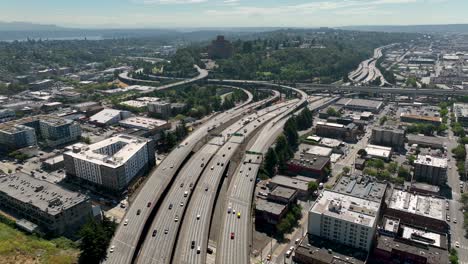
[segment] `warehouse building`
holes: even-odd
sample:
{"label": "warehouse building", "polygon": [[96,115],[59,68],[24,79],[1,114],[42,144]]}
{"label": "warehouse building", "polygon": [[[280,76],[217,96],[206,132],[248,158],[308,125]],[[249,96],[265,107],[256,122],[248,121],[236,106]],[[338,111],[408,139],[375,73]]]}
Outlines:
{"label": "warehouse building", "polygon": [[13,175],[0,175],[0,206],[8,212],[16,216],[22,217],[38,225],[41,229],[54,235],[73,235],[88,219],[92,215],[92,211],[90,199],[85,195],[67,190],[58,185],[36,179],[28,175],[21,173],[17,173]]}
{"label": "warehouse building", "polygon": [[379,101],[363,99],[342,98],[335,104],[342,106],[346,109],[360,111],[368,111],[374,113],[378,113],[382,108],[384,104],[383,102]]}
{"label": "warehouse building", "polygon": [[85,146],[81,144],[73,146],[71,151],[64,153],[64,163],[67,176],[78,178],[105,188],[112,191],[121,191],[137,176],[147,172],[152,167],[155,165],[154,141],[143,138],[135,137],[127,135],[118,135],[94,144]]}
{"label": "warehouse building", "polygon": [[135,128],[153,132],[155,133],[161,131],[166,130],[171,128],[171,124],[168,122],[164,120],[162,120],[151,118],[136,116],[134,117],[130,117],[126,119],[119,121],[119,124],[124,127],[129,128]]}
{"label": "warehouse building", "polygon": [[383,128],[376,127],[372,129],[371,143],[377,145],[391,147],[395,149],[400,149],[404,148],[405,142],[405,131],[400,129],[384,128]]}
{"label": "warehouse building", "polygon": [[417,181],[426,182],[433,185],[443,186],[447,180],[447,158],[440,158],[434,157],[427,155],[418,155],[418,159],[414,161],[414,179]]}
{"label": "warehouse building", "polygon": [[437,126],[441,125],[442,119],[441,117],[431,116],[416,115],[414,114],[402,113],[400,116],[400,120],[401,122],[412,123],[420,123],[431,124]]}
{"label": "warehouse building", "polygon": [[416,135],[412,134],[408,134],[407,137],[408,141],[408,145],[413,145],[415,144],[422,147],[428,147],[438,149],[443,149],[444,147],[444,141],[442,138],[429,136]]}
{"label": "warehouse building", "polygon": [[326,157],[318,156],[312,156],[312,155],[307,158],[296,159],[292,159],[287,162],[288,172],[292,174],[297,174],[317,179],[320,182],[329,174],[330,170],[330,158]]}
{"label": "warehouse building", "polygon": [[376,158],[388,161],[391,159],[392,153],[392,149],[391,147],[387,147],[369,144],[365,149],[366,152],[368,157],[372,158]]}
{"label": "warehouse building", "polygon": [[118,123],[119,121],[129,117],[132,115],[131,112],[127,111],[112,109],[105,109],[90,117],[90,122],[100,126],[112,125]]}
{"label": "warehouse building", "polygon": [[328,190],[324,190],[313,204],[309,212],[308,225],[308,233],[320,237],[346,245],[355,248],[370,251],[377,226],[377,223],[380,211],[380,203]]}

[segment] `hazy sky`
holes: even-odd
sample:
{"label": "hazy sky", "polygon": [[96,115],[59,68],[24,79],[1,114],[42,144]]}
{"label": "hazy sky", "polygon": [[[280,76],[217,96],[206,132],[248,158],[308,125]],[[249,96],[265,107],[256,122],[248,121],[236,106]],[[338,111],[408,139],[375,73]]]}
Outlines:
{"label": "hazy sky", "polygon": [[0,0],[0,21],[20,21],[80,27],[199,27],[274,26],[308,27],[325,26],[398,24],[429,24],[468,23],[468,0]]}

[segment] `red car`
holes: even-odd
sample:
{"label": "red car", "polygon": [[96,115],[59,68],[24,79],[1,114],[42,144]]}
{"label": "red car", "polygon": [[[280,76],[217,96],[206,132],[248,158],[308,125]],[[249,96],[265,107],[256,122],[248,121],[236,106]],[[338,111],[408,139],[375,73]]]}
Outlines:
{"label": "red car", "polygon": [[230,236],[232,240],[233,238],[234,240],[234,232],[231,232]]}
{"label": "red car", "polygon": [[147,205],[147,207],[151,207],[151,202],[148,202]]}

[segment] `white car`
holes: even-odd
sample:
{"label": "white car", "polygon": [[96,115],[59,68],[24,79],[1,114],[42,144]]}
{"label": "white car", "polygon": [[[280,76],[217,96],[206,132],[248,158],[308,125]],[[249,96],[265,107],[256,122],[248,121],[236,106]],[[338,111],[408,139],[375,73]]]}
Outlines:
{"label": "white car", "polygon": [[127,226],[128,224],[128,219],[125,219],[124,224],[124,226]]}
{"label": "white car", "polygon": [[115,247],[113,244],[110,248],[110,253],[113,253],[115,248]]}
{"label": "white car", "polygon": [[200,218],[200,214],[197,214],[196,219],[199,220]]}
{"label": "white car", "polygon": [[456,240],[455,245],[458,249],[460,247],[460,243],[457,241]]}
{"label": "white car", "polygon": [[453,220],[453,223],[457,223],[457,219],[455,217]]}

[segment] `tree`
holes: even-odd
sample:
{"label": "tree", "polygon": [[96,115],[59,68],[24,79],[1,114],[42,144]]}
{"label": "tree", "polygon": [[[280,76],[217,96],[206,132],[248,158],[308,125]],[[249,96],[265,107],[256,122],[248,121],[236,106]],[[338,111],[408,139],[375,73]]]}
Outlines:
{"label": "tree", "polygon": [[466,153],[464,145],[460,144],[458,146],[452,149],[452,154],[453,152],[454,156],[457,160],[464,160],[466,156]]}
{"label": "tree", "polygon": [[350,167],[346,166],[343,168],[343,171],[346,175],[349,174],[350,170],[351,171]]}
{"label": "tree", "polygon": [[297,125],[296,121],[294,117],[291,117],[286,123],[284,127],[284,133],[288,142],[288,143],[291,147],[291,148],[295,150],[297,148],[299,140],[299,136],[297,132]]}
{"label": "tree", "polygon": [[359,149],[357,153],[361,158],[362,158],[366,156],[367,156],[367,151],[364,149]]}
{"label": "tree", "polygon": [[[288,143],[288,142],[284,134],[283,134],[279,136],[276,141],[275,151],[277,155],[279,162],[282,158],[283,161],[286,161],[290,159],[293,155],[293,151]],[[281,164],[280,161],[279,164]]]}
{"label": "tree", "polygon": [[319,186],[316,181],[310,181],[308,184],[308,190],[311,192],[313,192],[317,190]]}
{"label": "tree", "polygon": [[330,106],[327,110],[327,114],[330,116],[338,117],[341,116],[340,112],[338,112],[335,108],[331,107]]}
{"label": "tree", "polygon": [[275,169],[278,163],[278,158],[274,149],[270,147],[265,157],[265,161],[264,165],[265,171],[270,177],[273,177],[274,175]]}
{"label": "tree", "polygon": [[90,218],[86,224],[82,228],[79,233],[81,240],[79,247],[81,251],[79,259],[79,263],[88,264],[98,264],[107,258],[107,249],[109,245],[111,239],[115,231],[116,227],[115,222],[111,221],[106,217],[104,216],[102,221],[99,224],[94,218]]}
{"label": "tree", "polygon": [[410,174],[409,169],[408,171],[405,167],[401,166],[398,169],[398,177],[399,177],[403,178],[408,179],[410,178]]}
{"label": "tree", "polygon": [[392,173],[396,173],[398,168],[398,163],[396,162],[390,162],[388,166],[388,171]]}

